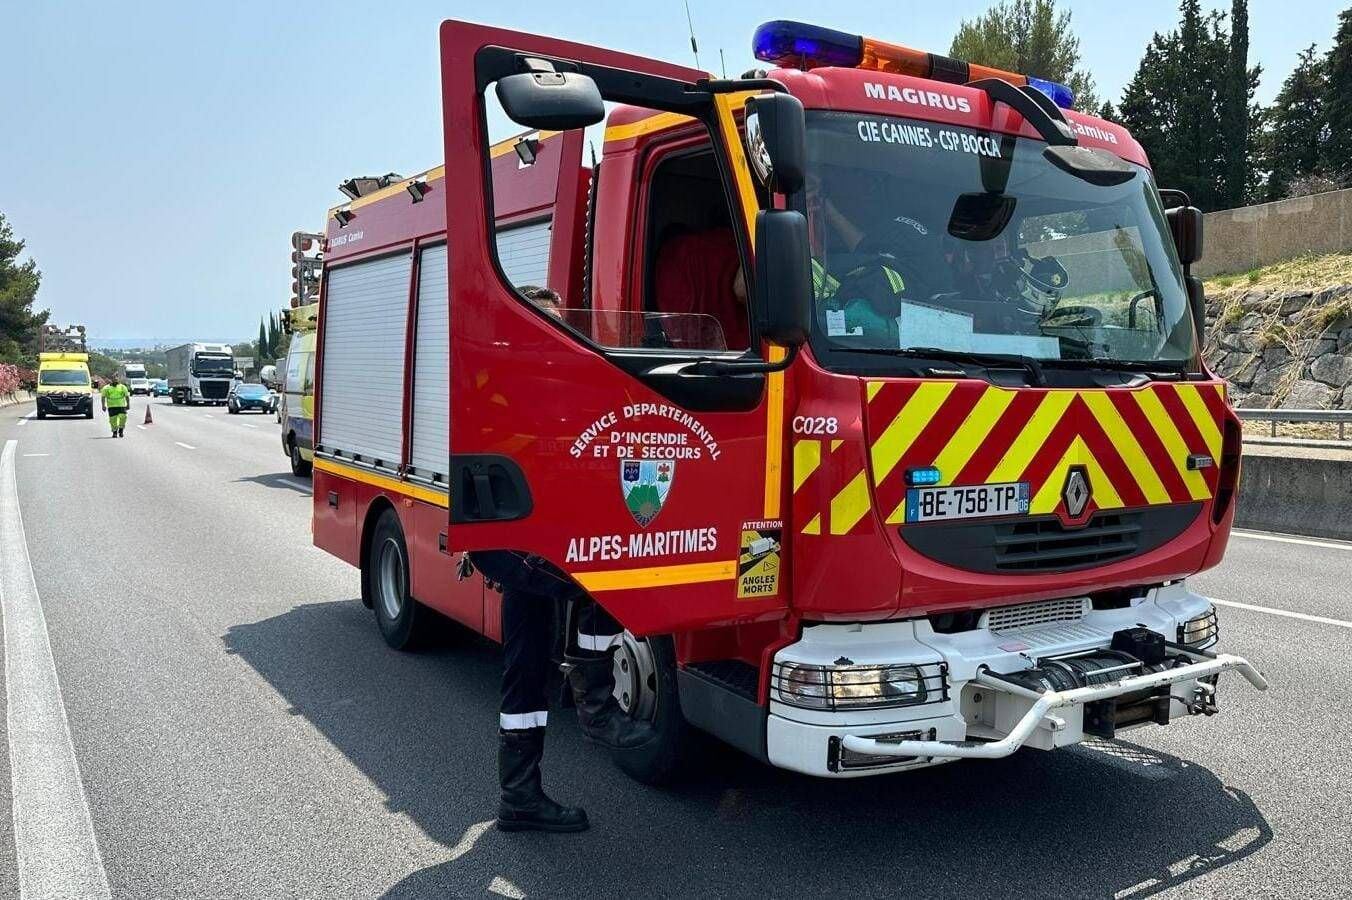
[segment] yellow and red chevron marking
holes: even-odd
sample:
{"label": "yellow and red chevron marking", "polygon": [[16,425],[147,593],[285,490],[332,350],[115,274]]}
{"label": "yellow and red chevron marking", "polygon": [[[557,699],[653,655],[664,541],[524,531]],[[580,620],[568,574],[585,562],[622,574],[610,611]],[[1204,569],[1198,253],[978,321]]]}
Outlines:
{"label": "yellow and red chevron marking", "polygon": [[865,533],[871,525],[872,498],[865,465],[858,441],[805,438],[795,440],[792,450],[793,521],[799,533],[809,535],[841,535]]}
{"label": "yellow and red chevron marking", "polygon": [[871,476],[879,513],[889,525],[905,521],[905,469],[935,465],[941,473],[941,486],[1028,481],[1030,486],[1030,514],[1057,512],[1067,469],[1078,464],[1087,470],[1093,494],[1091,510],[1208,500],[1216,489],[1217,467],[1194,471],[1186,467],[1189,454],[1206,454],[1219,463],[1225,406],[1223,384],[1157,383],[1140,389],[1078,390],[1005,389],[974,381],[869,382],[866,418]]}

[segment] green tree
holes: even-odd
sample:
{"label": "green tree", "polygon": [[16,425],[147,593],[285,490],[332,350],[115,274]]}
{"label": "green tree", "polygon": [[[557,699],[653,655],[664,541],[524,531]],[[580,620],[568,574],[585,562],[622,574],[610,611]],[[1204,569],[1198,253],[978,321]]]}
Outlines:
{"label": "green tree", "polygon": [[1071,12],[1057,9],[1056,0],[1000,0],[976,19],[961,22],[950,48],[950,56],[970,62],[1067,84],[1075,94],[1076,108],[1093,111],[1099,107],[1092,76],[1080,67],[1079,39],[1072,30]]}
{"label": "green tree", "polygon": [[257,344],[260,356],[266,355],[265,351],[269,346],[265,329],[264,318],[260,316],[259,330]]}
{"label": "green tree", "polygon": [[[1203,209],[1221,209],[1243,194],[1228,183],[1226,132],[1222,116],[1227,96],[1233,96],[1228,81],[1232,51],[1242,49],[1247,57],[1247,38],[1235,49],[1225,28],[1225,15],[1218,12],[1203,14],[1198,0],[1181,0],[1178,30],[1154,35],[1131,82],[1126,87],[1119,107],[1122,120],[1147,150],[1160,186],[1182,189]],[[1258,69],[1246,69],[1246,100],[1257,85]]]}
{"label": "green tree", "polygon": [[45,310],[35,313],[33,306],[40,284],[41,274],[31,257],[21,264],[18,259],[25,246],[24,241],[16,239],[3,214],[0,214],[0,361],[32,363],[27,357],[31,355],[40,328],[47,320],[49,313]]}
{"label": "green tree", "polygon": [[1326,74],[1324,105],[1328,132],[1321,151],[1321,167],[1324,172],[1334,177],[1341,183],[1352,181],[1352,7],[1339,13],[1339,23],[1333,46],[1325,60]]}
{"label": "green tree", "polygon": [[1249,37],[1247,0],[1233,0],[1230,17],[1230,32],[1226,74],[1219,97],[1222,133],[1223,187],[1221,201],[1226,207],[1236,207],[1244,204],[1253,186],[1254,109],[1253,99],[1262,67],[1248,68]]}
{"label": "green tree", "polygon": [[1324,60],[1316,55],[1315,45],[1311,45],[1300,53],[1296,67],[1284,82],[1269,112],[1269,119],[1264,138],[1264,156],[1268,175],[1264,199],[1274,200],[1309,192],[1299,186],[1319,174],[1320,152],[1327,130],[1327,118],[1324,103],[1327,92],[1327,69]]}

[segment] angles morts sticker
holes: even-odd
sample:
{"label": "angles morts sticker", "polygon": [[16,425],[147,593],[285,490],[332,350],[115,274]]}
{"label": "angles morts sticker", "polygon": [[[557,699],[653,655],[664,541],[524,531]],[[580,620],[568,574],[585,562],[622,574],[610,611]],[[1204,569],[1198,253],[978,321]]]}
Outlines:
{"label": "angles morts sticker", "polygon": [[777,595],[781,565],[783,528],[781,520],[744,522],[741,529],[737,594],[738,599],[753,599]]}
{"label": "angles morts sticker", "polygon": [[625,459],[620,462],[620,483],[626,507],[640,527],[646,528],[661,511],[672,485],[676,464],[675,460],[639,460]]}

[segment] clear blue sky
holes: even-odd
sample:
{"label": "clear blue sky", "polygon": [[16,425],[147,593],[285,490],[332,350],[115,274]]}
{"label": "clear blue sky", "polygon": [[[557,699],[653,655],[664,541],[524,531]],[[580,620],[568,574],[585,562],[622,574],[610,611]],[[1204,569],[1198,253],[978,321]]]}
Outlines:
{"label": "clear blue sky", "polygon": [[[85,322],[94,338],[250,338],[262,313],[285,305],[289,296],[289,232],[319,226],[341,180],[356,174],[419,171],[440,161],[437,23],[451,15],[680,61],[690,61],[684,8],[675,2],[500,3],[496,2],[277,3],[22,2],[7,5],[0,42],[0,207],[44,273],[39,300],[59,323]],[[689,0],[705,68],[717,68],[718,48],[725,49],[730,74],[750,67],[749,40],[755,25],[768,18],[796,18],[944,52],[960,20],[988,7],[984,0],[897,4],[880,21],[877,2],[765,3]],[[1070,2],[1084,60],[1104,95],[1116,99],[1153,33],[1174,28],[1178,14],[1173,0],[1137,0],[1132,3]],[[1327,50],[1340,6],[1328,0],[1250,0],[1252,57],[1266,68],[1259,99],[1269,102],[1302,48],[1314,41]]]}

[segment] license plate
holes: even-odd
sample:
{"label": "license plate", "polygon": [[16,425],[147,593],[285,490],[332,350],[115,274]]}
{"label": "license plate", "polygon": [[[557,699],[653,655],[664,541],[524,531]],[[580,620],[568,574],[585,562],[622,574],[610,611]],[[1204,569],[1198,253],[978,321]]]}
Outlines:
{"label": "license plate", "polygon": [[919,522],[1027,514],[1029,506],[1029,482],[1018,482],[961,487],[908,488],[906,498],[906,522]]}

